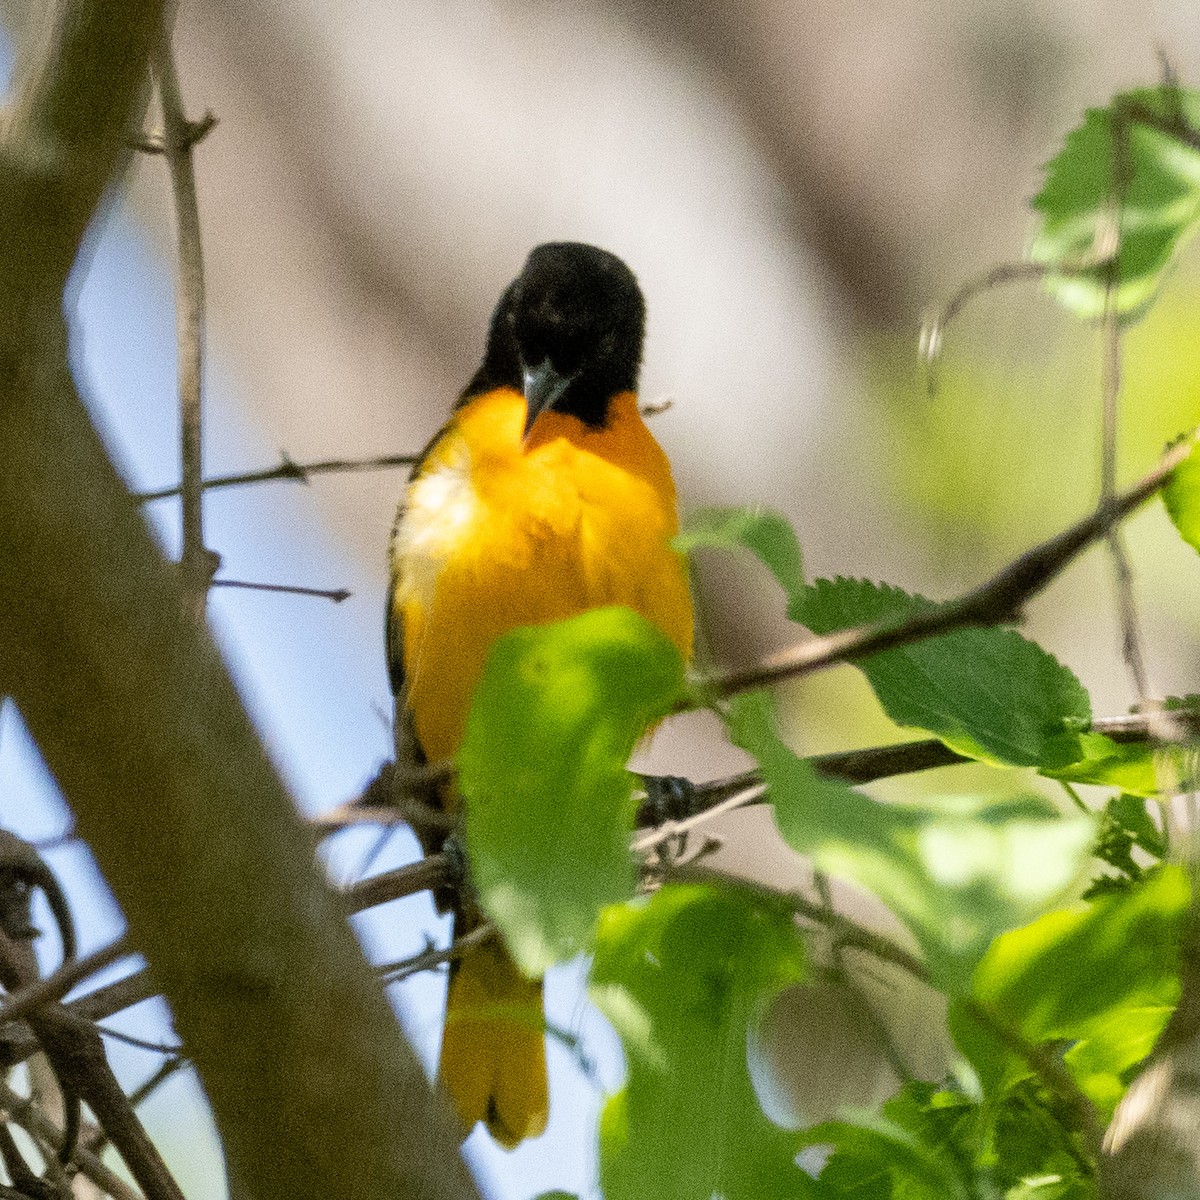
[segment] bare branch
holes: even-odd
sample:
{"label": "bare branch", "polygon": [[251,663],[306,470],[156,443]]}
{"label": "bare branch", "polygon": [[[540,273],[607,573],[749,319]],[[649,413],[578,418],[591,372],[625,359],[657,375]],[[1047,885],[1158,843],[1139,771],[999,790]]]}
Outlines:
{"label": "bare branch", "polygon": [[211,579],[209,587],[217,587],[277,593],[325,599],[335,603],[340,603],[351,597],[352,593],[346,589],[327,590],[295,585],[275,584],[227,579]]}
{"label": "bare branch", "polygon": [[[823,774],[854,784],[866,784],[881,779],[974,761],[933,738],[815,756],[807,760]],[[349,912],[358,912],[424,891],[447,886],[453,879],[453,869],[446,855],[433,855],[415,863],[356,882],[344,892]],[[374,821],[384,824],[405,822],[404,812],[386,801],[392,794],[393,763],[385,763],[358,797],[310,820],[319,831],[331,831],[353,824]],[[148,970],[141,970],[74,1000],[68,1008],[97,1022],[157,994]],[[1097,719],[1089,727],[1121,743],[1155,742],[1164,714],[1131,714]],[[763,785],[759,771],[749,770],[729,777],[695,785],[693,800],[700,814],[747,790]],[[1172,740],[1200,737],[1200,718],[1188,711],[1167,713],[1175,727],[1171,734]],[[421,776],[412,798],[416,803],[423,784],[443,781],[452,776],[451,764],[437,764]],[[650,808],[644,807],[638,813],[638,828],[654,829]],[[739,801],[737,806],[770,799],[766,793]]]}
{"label": "bare branch", "polygon": [[1071,527],[1020,556],[984,584],[959,598],[900,621],[885,621],[856,626],[811,639],[772,656],[752,667],[719,674],[699,682],[709,695],[719,698],[819,671],[844,662],[855,662],[874,654],[970,626],[987,626],[1014,620],[1027,601],[1047,586],[1082,550],[1103,537],[1121,520],[1164,486],[1174,468],[1191,452],[1197,442],[1194,434],[1175,445],[1143,479]]}
{"label": "bare branch", "polygon": [[[1096,241],[1112,244],[1104,266],[1103,351],[1101,375],[1102,407],[1102,434],[1099,508],[1108,508],[1116,496],[1119,401],[1122,379],[1121,334],[1118,305],[1124,200],[1132,177],[1133,165],[1130,153],[1130,121],[1122,105],[1116,105],[1111,122],[1111,146],[1112,169],[1111,190],[1103,220],[1108,228],[1097,230]],[[1130,563],[1120,531],[1115,526],[1108,531],[1107,542],[1113,566],[1124,659],[1130,672],[1140,708],[1149,709],[1152,692],[1148,679]]]}
{"label": "bare branch", "polygon": [[981,294],[1012,283],[1043,279],[1051,273],[1059,273],[1060,268],[1053,268],[1045,264],[1021,261],[999,265],[964,283],[941,308],[928,313],[922,325],[919,341],[919,353],[929,372],[927,383],[931,396],[937,391],[933,369],[941,355],[945,330],[971,301]]}
{"label": "bare branch", "polygon": [[[244,473],[221,476],[204,480],[202,486],[205,491],[277,481],[308,483],[314,475],[354,473],[414,465],[419,458],[419,454],[397,454],[357,460],[328,460],[305,464],[296,464],[285,452],[277,466]],[[153,491],[135,493],[134,498],[141,502],[163,499],[180,496],[182,488],[177,486]]]}
{"label": "bare branch", "polygon": [[[380,874],[357,882],[342,893],[345,913],[353,914],[402,898],[449,884],[454,879],[454,868],[446,855],[435,854],[410,865]],[[67,1006],[69,1010],[91,1021],[99,1021],[159,993],[149,970],[143,969],[76,999]]]}
{"label": "bare branch", "polygon": [[[30,1010],[25,1017],[48,1060],[61,1089],[66,1118],[59,1160],[66,1164],[76,1153],[81,1099],[87,1103],[148,1200],[184,1200],[183,1194],[122,1090],[108,1062],[102,1039],[93,1025],[54,1002]],[[8,990],[25,989],[37,983],[37,965],[28,943],[0,936],[0,980]]]}
{"label": "bare branch", "polygon": [[419,954],[397,962],[375,968],[387,984],[399,982],[421,972],[433,969],[456,960],[472,948],[481,944],[495,935],[495,929],[490,923],[484,922],[446,947],[438,948],[432,945]]}
{"label": "bare branch", "polygon": [[[149,1077],[129,1094],[128,1100],[130,1105],[135,1111],[143,1104],[165,1083],[176,1074],[190,1065],[190,1060],[180,1054],[164,1060]],[[102,1128],[95,1127],[89,1132],[85,1141],[86,1151],[94,1155],[100,1155],[109,1141]]]}
{"label": "bare branch", "polygon": [[[17,1093],[6,1082],[0,1081],[0,1106],[18,1126],[24,1129],[39,1143],[49,1146],[61,1145],[64,1132],[28,1100]],[[99,1157],[86,1148],[81,1147],[76,1150],[75,1162],[82,1174],[115,1200],[144,1200],[140,1194],[101,1162]]]}
{"label": "bare branch", "polygon": [[181,449],[182,547],[180,564],[188,611],[195,621],[203,621],[208,590],[220,559],[204,544],[202,481],[203,475],[203,362],[205,327],[205,299],[203,262],[196,188],[191,153],[194,140],[183,110],[183,103],[171,48],[169,28],[164,23],[152,54],[152,66],[158,85],[163,118],[162,148],[170,173],[176,213],[178,252],[178,281],[176,304]]}
{"label": "bare branch", "polygon": [[445,854],[435,854],[413,864],[358,881],[343,892],[348,912],[355,913],[408,896],[443,886],[453,879],[453,866]]}
{"label": "bare branch", "polygon": [[128,937],[123,935],[114,942],[98,951],[84,957],[70,960],[50,975],[30,983],[10,995],[6,1003],[0,1006],[0,1025],[23,1018],[43,1005],[60,999],[78,983],[124,957],[134,953]]}

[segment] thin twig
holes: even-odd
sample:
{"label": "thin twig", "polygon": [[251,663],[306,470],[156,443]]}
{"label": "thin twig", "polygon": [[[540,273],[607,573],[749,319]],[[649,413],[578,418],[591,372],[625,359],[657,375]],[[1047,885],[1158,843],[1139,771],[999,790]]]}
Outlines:
{"label": "thin twig", "polygon": [[159,1087],[175,1074],[191,1065],[190,1060],[183,1053],[166,1059],[151,1076],[129,1094],[129,1102],[135,1110],[148,1100]]}
{"label": "thin twig", "polygon": [[[9,1116],[11,1120],[25,1130],[39,1143],[49,1146],[58,1146],[62,1143],[63,1131],[26,1098],[0,1080],[0,1106]],[[82,1147],[77,1147],[74,1160],[81,1173],[115,1200],[143,1200],[142,1195],[102,1163],[97,1155]]]}
{"label": "thin twig", "polygon": [[[362,880],[345,889],[342,894],[346,913],[353,914],[450,883],[454,875],[453,866],[445,854],[434,854],[410,865]],[[141,969],[121,979],[78,998],[66,1006],[70,1011],[93,1022],[98,1022],[159,993],[148,970]]]}
{"label": "thin twig", "polygon": [[369,807],[352,802],[348,802],[309,819],[308,823],[322,835],[364,825],[379,825],[383,826],[407,824],[407,816],[396,806],[377,806]]}
{"label": "thin twig", "polygon": [[458,822],[455,815],[435,808],[427,802],[432,790],[455,777],[453,762],[444,762],[421,767],[407,767],[402,778],[397,777],[394,762],[385,762],[358,796],[324,813],[310,819],[310,824],[324,835],[369,820],[363,814],[370,811],[379,813],[381,824],[418,823],[425,829],[448,831]]}
{"label": "thin twig", "polygon": [[479,945],[495,935],[494,927],[489,923],[485,922],[466,934],[454,940],[449,946],[442,948],[430,946],[420,953],[409,958],[389,964],[381,965],[376,968],[386,984],[396,983],[424,971],[430,970],[455,960],[474,947]]}
{"label": "thin twig", "polygon": [[123,1043],[127,1045],[171,1058],[177,1058],[184,1054],[183,1046],[150,1041],[107,1026],[103,1024],[97,1023],[96,1028],[101,1035]]}
{"label": "thin twig", "polygon": [[410,865],[359,881],[344,890],[344,902],[349,913],[357,913],[398,899],[443,886],[451,880],[453,873],[451,861],[445,854],[435,854]]}
{"label": "thin twig", "polygon": [[199,218],[191,150],[194,143],[185,114],[170,42],[169,21],[164,23],[152,55],[152,67],[158,86],[163,119],[162,148],[170,173],[176,216],[178,252],[178,285],[176,303],[181,450],[182,546],[180,563],[186,604],[194,620],[203,621],[208,590],[219,561],[205,546],[203,515],[203,444],[202,440],[203,360],[205,325],[205,290]]}
{"label": "thin twig", "polygon": [[699,682],[701,689],[717,699],[829,668],[966,627],[994,625],[1014,620],[1027,601],[1047,586],[1082,550],[1106,535],[1115,524],[1163,488],[1174,468],[1195,448],[1195,434],[1172,447],[1153,470],[1133,486],[1068,529],[1024,553],[981,586],[950,602],[919,612],[907,619],[873,622],[814,638],[773,655],[752,667],[726,672]]}
{"label": "thin twig", "polygon": [[[112,1070],[102,1038],[94,1025],[55,1001],[28,1011],[26,1019],[52,1068],[62,1094],[66,1115],[61,1161],[68,1162],[77,1149],[80,1102],[86,1102],[148,1200],[185,1200],[182,1192],[131,1106]],[[11,992],[36,982],[36,964],[26,945],[0,938],[0,979]]]}
{"label": "thin twig", "polygon": [[69,961],[50,975],[29,984],[12,993],[7,1002],[0,1007],[0,1025],[20,1019],[44,1005],[59,1000],[78,983],[115,962],[134,953],[127,935],[123,935],[113,943],[87,956]]}
{"label": "thin twig", "polygon": [[[164,1060],[147,1079],[130,1093],[128,1099],[130,1105],[135,1111],[143,1104],[166,1082],[181,1070],[191,1066],[190,1061],[185,1055],[175,1055]],[[95,1127],[85,1140],[87,1151],[98,1156],[102,1153],[109,1140],[102,1127]]]}
{"label": "thin twig", "polygon": [[937,391],[933,369],[941,355],[945,330],[971,300],[983,293],[1008,284],[1045,278],[1050,273],[1062,270],[1047,264],[1028,262],[1017,262],[999,265],[967,281],[938,309],[927,315],[921,327],[918,353],[928,369],[927,388],[931,395]]}
{"label": "thin twig", "polygon": [[[1102,218],[1108,227],[1097,231],[1097,242],[1112,242],[1104,269],[1103,352],[1101,377],[1102,395],[1102,440],[1099,508],[1108,508],[1116,496],[1119,402],[1122,380],[1121,336],[1118,303],[1124,201],[1132,178],[1133,166],[1130,154],[1130,120],[1123,105],[1116,105],[1111,120],[1111,150],[1112,163],[1111,192]],[[1124,659],[1130,672],[1140,708],[1149,709],[1152,692],[1149,684],[1130,563],[1120,531],[1114,526],[1108,531],[1107,542],[1113,566]]]}
{"label": "thin twig", "polygon": [[935,370],[942,353],[945,331],[967,305],[978,296],[999,287],[1020,282],[1041,280],[1051,276],[1067,278],[1089,274],[1108,263],[1112,255],[1101,257],[1095,248],[1079,258],[1050,263],[1024,261],[999,265],[967,281],[939,308],[929,313],[923,322],[919,336],[918,353],[927,370],[926,387],[931,396],[937,393],[937,380]]}
{"label": "thin twig", "polygon": [[[325,474],[353,473],[414,465],[420,456],[416,454],[396,454],[356,460],[328,460],[305,464],[297,464],[284,452],[277,466],[247,472],[204,479],[202,486],[205,491],[277,481],[308,483],[311,476]],[[171,498],[181,495],[181,488],[176,486],[157,490],[135,493],[133,498],[141,502]]]}
{"label": "thin twig", "polygon": [[669,874],[672,881],[730,884],[747,887],[782,901],[796,914],[831,931],[844,948],[861,950],[882,961],[893,964],[923,983],[929,984],[931,977],[927,966],[922,960],[891,939],[859,924],[851,918],[793,889],[775,887],[757,880],[751,883],[736,875],[695,860],[688,863],[670,867]]}
{"label": "thin twig", "polygon": [[[944,742],[932,738],[812,756],[806,760],[823,775],[856,785],[976,761],[951,749]],[[406,824],[406,811],[389,802],[393,765],[385,762],[360,795],[308,820],[310,825],[322,834],[361,824]],[[1164,741],[1160,725],[1168,718],[1171,726],[1164,740],[1175,742],[1200,738],[1200,717],[1186,710],[1150,715],[1142,712],[1094,719],[1088,730],[1102,734],[1121,744]],[[694,785],[692,799],[696,813],[704,812],[734,795],[762,783],[760,771],[754,769]],[[405,802],[417,805],[420,820],[433,822],[440,818],[444,828],[450,828],[456,818],[423,805],[418,796],[431,785],[454,778],[453,763],[442,763],[425,769],[414,778],[412,795]],[[658,808],[645,803],[638,811],[636,825],[643,830],[659,826]]]}
{"label": "thin twig", "polygon": [[86,1019],[96,1022],[133,1007],[139,1003],[160,994],[148,968],[141,968],[121,978],[76,998],[65,1005],[69,1010]]}
{"label": "thin twig", "polygon": [[211,579],[209,586],[215,588],[219,587],[295,595],[329,600],[334,603],[340,603],[351,597],[352,593],[346,589],[327,590],[295,585],[274,584],[228,579]]}

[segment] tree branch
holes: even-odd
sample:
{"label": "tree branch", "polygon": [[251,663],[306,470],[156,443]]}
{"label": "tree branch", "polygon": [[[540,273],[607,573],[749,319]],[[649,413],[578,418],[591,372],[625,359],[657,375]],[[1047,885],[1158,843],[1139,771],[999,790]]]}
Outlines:
{"label": "tree branch", "polygon": [[407,979],[418,973],[430,970],[456,960],[472,948],[479,945],[495,935],[495,929],[490,923],[484,922],[466,934],[454,940],[449,946],[441,948],[431,945],[424,951],[409,958],[377,967],[377,971],[388,985]]}
{"label": "tree branch", "polygon": [[[933,738],[815,756],[807,760],[825,775],[859,785],[882,779],[974,761]],[[435,854],[409,865],[358,881],[343,892],[348,911],[355,913],[424,891],[446,886],[453,878],[453,869],[447,856]],[[390,803],[394,766],[391,762],[383,764],[358,797],[310,820],[310,824],[320,833],[333,832],[348,825],[370,822],[386,824],[407,822],[404,811]],[[143,969],[72,1001],[68,1008],[97,1022],[157,994],[149,970]],[[1119,743],[1155,742],[1164,714],[1134,714],[1096,719],[1090,727]],[[696,785],[693,797],[699,814],[762,782],[760,773],[754,769],[728,777]],[[1200,718],[1187,711],[1167,713],[1176,726],[1177,737],[1200,737]],[[420,805],[424,786],[433,780],[442,781],[452,774],[447,764],[437,764],[420,777],[409,800]],[[644,804],[637,814],[637,828],[655,829],[658,815]],[[770,801],[765,794],[746,803]],[[0,1009],[0,1020],[7,1010]]]}
{"label": "tree branch", "polygon": [[342,603],[353,594],[345,588],[333,590],[313,588],[299,585],[276,584],[229,579],[211,579],[209,586],[301,596],[328,600],[334,603]]}
{"label": "tree branch", "polygon": [[0,1009],[0,1024],[10,1023],[23,1017],[45,1004],[59,1000],[78,983],[124,957],[134,953],[127,936],[123,935],[111,944],[85,957],[69,960],[49,976],[33,981],[10,995]]}
{"label": "tree branch", "polygon": [[[357,882],[342,893],[344,910],[349,915],[405,897],[447,885],[453,878],[453,868],[447,855],[435,854],[410,865],[383,873]],[[66,1007],[80,1016],[92,1021],[100,1021],[159,993],[149,969],[142,969],[74,1000]]]}
{"label": "tree branch", "polygon": [[[120,1087],[109,1064],[101,1037],[95,1026],[53,1002],[28,1013],[27,1020],[47,1058],[60,1087],[66,1119],[60,1161],[66,1164],[76,1155],[81,1100],[86,1102],[148,1200],[184,1200],[183,1194]],[[28,941],[21,942],[0,935],[0,980],[9,991],[26,988],[36,983],[37,962]]]}
{"label": "tree branch", "polygon": [[180,565],[188,611],[195,621],[203,621],[208,590],[220,559],[205,546],[203,520],[203,360],[205,329],[205,297],[202,246],[192,152],[194,141],[185,113],[171,47],[169,25],[164,21],[150,57],[158,86],[163,119],[162,148],[171,179],[177,229],[178,284],[176,291],[182,511],[182,545]]}
{"label": "tree branch", "polygon": [[[358,460],[327,460],[306,464],[296,464],[285,452],[277,466],[244,473],[220,476],[204,480],[202,486],[205,491],[275,481],[289,481],[307,484],[311,476],[325,474],[352,473],[414,465],[419,458],[418,454],[398,454]],[[143,502],[181,496],[182,487],[177,486],[133,494],[136,500]]]}
{"label": "tree branch", "polygon": [[[0,1106],[17,1125],[24,1129],[40,1144],[53,1147],[61,1144],[64,1132],[28,1100],[16,1092],[4,1082],[0,1080]],[[95,1153],[81,1147],[76,1150],[75,1162],[82,1174],[115,1200],[143,1200],[140,1194],[106,1166]]]}
{"label": "tree branch", "polygon": [[958,598],[900,621],[883,621],[851,627],[808,640],[771,656],[753,667],[721,673],[699,682],[709,695],[720,698],[822,670],[970,626],[988,626],[1014,620],[1027,601],[1043,589],[1085,548],[1108,535],[1117,523],[1165,486],[1174,468],[1194,449],[1197,440],[1194,434],[1172,447],[1148,475],[1071,527],[1020,556],[984,584]]}
{"label": "tree branch", "polygon": [[107,455],[70,378],[61,292],[87,221],[126,144],[134,105],[163,12],[153,0],[63,0],[56,8],[56,34],[20,66],[21,91],[0,131],[0,563],[0,671],[128,918],[131,936],[150,961],[211,1100],[232,1175],[258,1200],[291,1200],[300,1195],[352,1195],[369,1200],[467,1198],[477,1194],[457,1151],[458,1135],[398,1027],[333,895],[313,864],[311,838],[261,746],[214,646],[197,624],[183,617],[178,574],[163,559]]}

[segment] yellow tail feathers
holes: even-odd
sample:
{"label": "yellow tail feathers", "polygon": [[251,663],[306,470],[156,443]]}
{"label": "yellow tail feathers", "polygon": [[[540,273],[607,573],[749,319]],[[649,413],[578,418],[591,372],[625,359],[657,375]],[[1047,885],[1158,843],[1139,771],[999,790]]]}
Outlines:
{"label": "yellow tail feathers", "polygon": [[466,953],[452,971],[438,1077],[468,1131],[479,1121],[484,1121],[496,1142],[510,1149],[526,1138],[537,1136],[545,1130],[549,1106],[541,981],[531,981],[523,977],[497,938],[490,940]]}

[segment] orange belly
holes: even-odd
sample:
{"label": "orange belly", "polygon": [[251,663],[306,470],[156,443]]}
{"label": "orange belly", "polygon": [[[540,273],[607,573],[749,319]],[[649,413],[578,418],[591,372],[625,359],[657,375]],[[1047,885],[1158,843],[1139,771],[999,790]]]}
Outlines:
{"label": "orange belly", "polygon": [[522,442],[525,405],[521,394],[503,388],[476,398],[458,412],[410,485],[393,546],[394,603],[404,631],[403,651],[408,703],[422,749],[432,762],[453,757],[461,742],[471,698],[493,641],[515,627],[563,619],[600,605],[623,604],[654,622],[689,659],[693,634],[692,603],[683,561],[668,543],[677,530],[674,488],[667,459],[643,423],[631,392],[613,399],[608,427],[594,431],[573,417],[543,413],[528,441]]}

